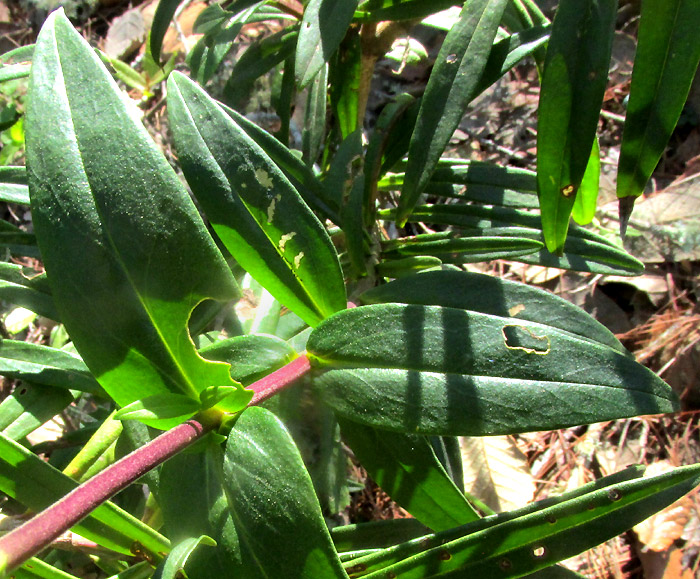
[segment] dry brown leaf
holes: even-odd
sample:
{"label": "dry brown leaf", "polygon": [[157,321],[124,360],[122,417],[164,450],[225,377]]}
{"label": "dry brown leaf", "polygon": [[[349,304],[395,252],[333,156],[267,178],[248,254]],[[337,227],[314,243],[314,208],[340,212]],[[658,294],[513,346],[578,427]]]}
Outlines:
{"label": "dry brown leaf", "polygon": [[[643,546],[643,550],[664,551],[670,548],[676,539],[680,539],[689,520],[693,501],[688,497],[684,497],[678,501],[634,527],[634,531],[637,533],[638,539]],[[654,476],[671,470],[675,468],[667,461],[660,461],[650,465],[645,472],[645,476]]]}
{"label": "dry brown leaf", "polygon": [[526,457],[517,446],[511,436],[493,436],[489,437],[464,437],[460,439],[463,464],[465,490],[483,502],[495,511],[500,512],[523,506],[532,500],[535,490],[534,480],[527,463]]}

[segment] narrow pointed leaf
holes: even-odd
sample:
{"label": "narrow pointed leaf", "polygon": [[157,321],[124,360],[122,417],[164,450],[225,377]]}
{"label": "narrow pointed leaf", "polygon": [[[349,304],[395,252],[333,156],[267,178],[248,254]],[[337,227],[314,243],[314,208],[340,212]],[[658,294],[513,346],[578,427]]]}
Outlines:
{"label": "narrow pointed leaf", "polygon": [[328,68],[325,64],[313,78],[308,93],[302,135],[302,157],[305,163],[311,167],[316,163],[324,147],[327,111],[327,92]]}
{"label": "narrow pointed leaf", "polygon": [[12,572],[11,579],[79,579],[75,576],[54,567],[37,558],[31,558],[20,567]]}
{"label": "narrow pointed leaf", "polygon": [[341,419],[340,423],[343,437],[374,481],[398,503],[422,523],[436,532],[459,526],[478,519],[479,515],[450,478],[440,463],[427,438],[423,436],[383,431]]}
{"label": "narrow pointed leaf", "polygon": [[16,379],[26,380],[37,384],[87,392],[100,395],[103,391],[82,360],[78,357],[66,351],[21,341],[9,340],[0,340],[0,375]]}
{"label": "narrow pointed leaf", "polygon": [[166,393],[146,397],[124,406],[114,415],[116,420],[139,420],[153,424],[158,424],[162,421],[176,420],[180,422],[192,417],[200,408],[200,402],[182,394]]}
{"label": "narrow pointed leaf", "polygon": [[150,51],[154,60],[157,62],[161,59],[161,50],[163,41],[179,5],[181,4],[181,0],[159,0],[150,30],[148,41],[150,45]]}
{"label": "narrow pointed leaf", "polygon": [[[694,0],[645,0],[642,6],[637,48],[618,168],[617,185],[618,198],[635,197],[641,195],[666,146],[683,108],[700,60],[700,44],[697,39],[698,29],[700,25],[700,3]],[[620,217],[629,218],[629,214]]]}
{"label": "narrow pointed leaf", "polygon": [[313,489],[313,485],[293,440],[279,420],[271,413],[262,408],[252,407],[241,414],[228,439],[224,464],[224,481],[231,511],[240,539],[252,553],[264,577],[284,577],[290,579],[342,578],[346,577],[334,548]]}
{"label": "narrow pointed leaf", "polygon": [[154,579],[179,579],[184,576],[186,576],[185,571],[188,561],[195,551],[203,547],[217,547],[216,541],[205,535],[202,536],[189,538],[177,544],[166,558],[154,575]]}
{"label": "narrow pointed leaf", "polygon": [[375,21],[396,20],[405,20],[425,17],[446,9],[456,4],[455,0],[405,0],[397,2],[396,0],[367,0],[360,5],[358,10],[363,11],[363,20]]}
{"label": "narrow pointed leaf", "polygon": [[358,0],[310,0],[305,8],[296,50],[295,72],[297,84],[299,89],[305,88],[324,65],[327,64],[340,45],[352,20]]}
{"label": "narrow pointed leaf", "polygon": [[[27,112],[27,158],[33,219],[56,305],[78,351],[106,391],[122,406],[155,394],[178,393],[196,399],[200,390],[211,385],[233,384],[226,365],[204,361],[197,353],[186,328],[192,309],[204,299],[229,300],[237,296],[235,281],[178,178],[142,125],[131,118],[118,88],[94,52],[59,11],[48,18],[37,43],[30,86],[32,96]],[[246,405],[251,395],[240,389],[240,408]],[[159,423],[162,428],[174,425],[175,421]]]}
{"label": "narrow pointed leaf", "polygon": [[[501,523],[498,516],[474,523],[470,532],[469,525],[462,528],[463,538],[451,539],[458,530],[445,532],[438,544],[437,536],[423,539],[423,549],[428,545],[437,545],[418,554],[418,540],[413,549],[405,549],[403,561],[367,574],[351,574],[351,577],[383,578],[390,574],[398,579],[421,579],[427,576],[450,578],[462,577],[466,574],[482,577],[517,577],[537,571],[594,546],[630,528],[653,513],[682,497],[700,483],[700,467],[695,465],[676,469],[667,474],[608,485],[578,497],[514,518],[507,513]],[[380,567],[379,557],[372,560],[368,557],[360,560]],[[414,551],[414,557],[405,557],[410,550]],[[391,558],[390,552],[384,556]]]}
{"label": "narrow pointed leaf", "polygon": [[474,97],[488,60],[507,0],[476,0],[465,4],[459,20],[449,32],[442,46],[425,91],[409,150],[405,181],[399,203],[397,222],[403,225],[416,204],[452,135],[457,127],[468,105]]}
{"label": "narrow pointed leaf", "polygon": [[0,201],[11,203],[16,203],[25,205],[29,205],[29,195],[28,191],[26,171],[25,167],[15,166],[0,167]]}
{"label": "narrow pointed leaf", "polygon": [[0,405],[0,430],[4,435],[13,440],[20,440],[24,437],[61,412],[76,399],[68,390],[53,387],[26,383],[22,383],[17,386],[11,395],[4,399]]}
{"label": "narrow pointed leaf", "polygon": [[600,153],[600,149],[597,138],[592,149],[590,158],[581,182],[577,196],[572,209],[572,218],[580,225],[585,225],[593,221],[595,215],[599,190],[600,175],[601,171]]}
{"label": "narrow pointed leaf", "polygon": [[[0,434],[0,490],[37,513],[58,500],[76,487],[77,483],[22,446]],[[160,557],[158,553],[169,551],[170,545],[166,538],[111,502],[107,502],[96,508],[91,515],[73,528],[74,532],[107,548],[126,555],[132,555],[134,545],[138,545],[140,549],[156,559]]]}
{"label": "narrow pointed leaf", "polygon": [[169,81],[169,111],[175,143],[186,178],[211,220],[215,230],[238,263],[279,301],[305,320],[311,326],[346,305],[343,280],[337,256],[326,231],[284,175],[258,145],[201,89],[182,75],[174,72]]}
{"label": "narrow pointed leaf", "polygon": [[50,290],[48,282],[45,275],[25,275],[25,269],[18,265],[9,263],[0,263],[0,299],[28,309],[38,314],[56,321],[60,321]]}
{"label": "narrow pointed leaf", "polygon": [[334,315],[314,330],[307,344],[308,357],[316,370],[312,380],[319,395],[342,417],[378,428],[404,432],[446,435],[486,435],[552,429],[634,415],[672,411],[679,404],[673,391],[650,371],[614,349],[579,338],[549,325],[451,308],[390,304],[357,307]]}
{"label": "narrow pointed leaf", "polygon": [[506,318],[519,319],[542,323],[574,334],[581,338],[600,343],[626,354],[626,350],[612,332],[580,308],[554,294],[528,285],[478,273],[466,272],[441,271],[429,272],[373,288],[363,293],[360,298],[363,304],[394,302],[421,305],[433,305],[474,311]]}
{"label": "narrow pointed leaf", "polygon": [[561,0],[553,23],[545,61],[538,112],[538,185],[544,237],[548,251],[561,254],[564,248],[571,212],[590,157],[606,86],[617,12],[617,0]]}

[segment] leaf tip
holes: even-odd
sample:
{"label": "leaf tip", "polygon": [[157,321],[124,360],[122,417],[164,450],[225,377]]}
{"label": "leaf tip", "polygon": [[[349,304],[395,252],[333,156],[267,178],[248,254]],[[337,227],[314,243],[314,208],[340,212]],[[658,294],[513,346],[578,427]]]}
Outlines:
{"label": "leaf tip", "polygon": [[629,222],[633,209],[635,203],[636,197],[631,196],[619,198],[619,208],[620,230],[620,236],[624,239]]}

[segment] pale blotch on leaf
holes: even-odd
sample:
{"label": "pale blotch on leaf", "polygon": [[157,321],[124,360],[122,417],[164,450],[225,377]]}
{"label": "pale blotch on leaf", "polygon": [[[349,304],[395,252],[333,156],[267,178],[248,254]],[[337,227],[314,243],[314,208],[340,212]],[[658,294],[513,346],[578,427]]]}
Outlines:
{"label": "pale blotch on leaf", "polygon": [[509,309],[509,314],[512,318],[516,316],[524,310],[525,310],[525,305],[523,304],[517,304]]}
{"label": "pale blotch on leaf", "polygon": [[502,328],[502,333],[506,348],[513,350],[521,350],[529,354],[546,355],[550,352],[551,346],[550,340],[548,336],[539,336],[534,333],[527,327],[518,325],[507,325]]}
{"label": "pale blotch on leaf", "polygon": [[269,189],[273,187],[273,183],[267,171],[263,169],[259,168],[255,170],[255,177],[262,187]]}
{"label": "pale blotch on leaf", "polygon": [[296,232],[291,232],[287,234],[284,234],[280,239],[278,245],[280,252],[284,252],[286,244],[289,241],[296,235]]}
{"label": "pale blotch on leaf", "polygon": [[273,198],[268,208],[267,213],[267,221],[269,225],[273,220],[276,207],[276,203],[281,200],[281,195],[278,194],[278,195]]}
{"label": "pale blotch on leaf", "polygon": [[570,184],[561,189],[561,193],[564,197],[569,198],[573,196],[575,192],[575,188],[574,185]]}
{"label": "pale blotch on leaf", "polygon": [[301,252],[295,256],[294,261],[294,267],[298,269],[300,266],[301,261],[304,256],[304,252],[303,251]]}
{"label": "pale blotch on leaf", "polygon": [[457,58],[458,59],[456,54],[449,54],[445,59],[447,64],[453,64],[457,62]]}

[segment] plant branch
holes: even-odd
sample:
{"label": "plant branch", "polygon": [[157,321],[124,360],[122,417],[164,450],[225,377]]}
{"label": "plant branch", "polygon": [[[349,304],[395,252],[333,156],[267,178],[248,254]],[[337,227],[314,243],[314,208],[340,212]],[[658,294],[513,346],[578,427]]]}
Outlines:
{"label": "plant branch", "polygon": [[310,370],[310,364],[306,355],[302,355],[283,367],[259,380],[247,387],[255,391],[255,393],[250,405],[256,405],[272,396],[285,388],[294,382]]}
{"label": "plant branch", "polygon": [[146,473],[199,439],[215,426],[214,422],[199,421],[194,419],[181,424],[157,437],[150,443],[130,453],[72,491],[24,524],[0,538],[0,575],[14,569],[56,540],[66,531],[81,521],[100,505],[135,481]]}

